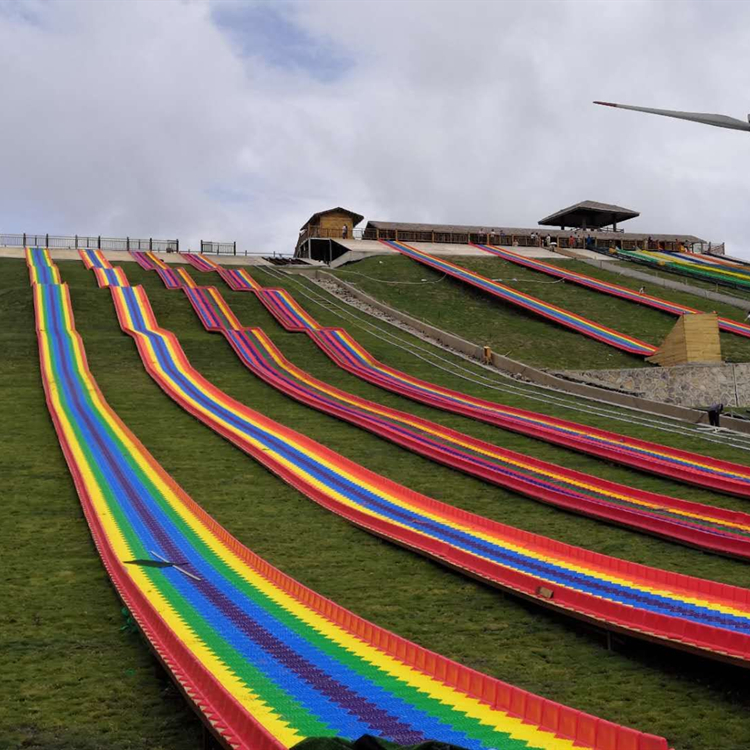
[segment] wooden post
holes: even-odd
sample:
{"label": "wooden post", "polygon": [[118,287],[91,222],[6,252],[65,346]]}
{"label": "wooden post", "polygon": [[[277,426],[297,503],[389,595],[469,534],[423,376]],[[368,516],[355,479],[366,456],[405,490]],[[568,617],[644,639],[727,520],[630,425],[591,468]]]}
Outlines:
{"label": "wooden post", "polygon": [[492,349],[488,346],[483,346],[483,362],[486,364],[492,364]]}

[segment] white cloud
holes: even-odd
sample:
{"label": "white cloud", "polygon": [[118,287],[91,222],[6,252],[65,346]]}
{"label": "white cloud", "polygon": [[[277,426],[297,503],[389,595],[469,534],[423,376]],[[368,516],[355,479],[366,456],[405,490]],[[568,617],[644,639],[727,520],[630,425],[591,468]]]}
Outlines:
{"label": "white cloud", "polygon": [[340,204],[379,219],[528,224],[566,204],[587,198],[615,202],[642,210],[632,229],[692,232],[713,240],[726,239],[732,251],[750,253],[744,215],[750,141],[744,134],[592,106],[593,98],[742,115],[750,61],[750,8],[741,3],[574,2],[327,2],[228,4],[178,0],[44,3],[0,0],[0,81],[3,93],[0,200],[0,230],[178,237],[194,246],[198,238],[232,240],[252,251],[291,251],[299,226],[314,211]]}

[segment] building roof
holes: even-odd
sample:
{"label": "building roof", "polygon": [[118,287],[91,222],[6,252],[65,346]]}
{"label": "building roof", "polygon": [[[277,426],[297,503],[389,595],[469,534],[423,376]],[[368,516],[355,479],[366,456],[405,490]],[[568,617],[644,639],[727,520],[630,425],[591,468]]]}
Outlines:
{"label": "building roof", "polygon": [[339,206],[337,207],[318,212],[312,215],[302,227],[301,229],[305,229],[309,225],[315,222],[322,216],[333,213],[342,213],[351,217],[353,221],[353,225],[355,226],[363,220],[364,216],[352,211]]}
{"label": "building roof", "polygon": [[576,227],[599,228],[640,216],[639,212],[616,205],[587,200],[560,210],[542,219],[537,223],[544,225]]}
{"label": "building roof", "polygon": [[[528,228],[502,226],[486,224],[481,226],[477,225],[455,225],[397,222],[371,220],[366,224],[366,229],[395,230],[406,232],[426,232],[466,234],[485,234],[492,233],[505,235],[528,236],[534,233],[544,235],[549,234],[553,237],[568,236],[572,235],[572,230]],[[685,242],[706,242],[699,237],[682,233],[630,233],[619,231],[593,230],[589,233],[600,239],[627,240],[644,240],[650,238],[659,241],[672,241],[677,240]]]}

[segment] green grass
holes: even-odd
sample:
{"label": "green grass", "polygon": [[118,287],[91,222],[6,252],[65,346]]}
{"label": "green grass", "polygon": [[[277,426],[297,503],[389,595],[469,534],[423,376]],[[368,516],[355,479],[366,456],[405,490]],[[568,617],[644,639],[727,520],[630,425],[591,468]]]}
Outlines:
{"label": "green grass", "polygon": [[[494,351],[535,366],[554,370],[649,367],[643,358],[623,352],[498,300],[487,294],[402,256],[385,256],[367,259],[335,271],[335,275],[382,301],[414,316],[479,344],[491,346]],[[548,276],[494,257],[462,257],[455,260],[459,265],[581,315],[601,324],[658,346],[676,323],[674,316],[572,284],[559,282]],[[727,317],[742,320],[744,316],[735,308],[684,294],[660,289],[651,292],[667,299],[675,299],[700,309],[716,310]],[[721,334],[723,356],[730,361],[750,361],[750,340],[730,334]],[[575,261],[569,267],[566,261],[560,261],[567,267],[625,285],[625,278]],[[636,290],[643,283],[630,279]]]}
{"label": "green grass", "polygon": [[[108,291],[96,289],[92,275],[76,262],[58,264],[71,289],[77,326],[83,337],[91,369],[111,405],[162,464],[203,507],[247,545],[291,575],[357,613],[437,651],[510,682],[606,718],[666,736],[679,750],[745,749],[750,743],[746,714],[750,693],[745,672],[629,640],[608,653],[601,633],[501,594],[362,532],[303,497],[174,405],[144,372],[131,339],[119,331]],[[45,408],[39,380],[30,291],[23,262],[0,260],[0,312],[5,356],[0,362],[2,434],[7,438],[1,473],[7,533],[0,538],[4,575],[0,584],[2,639],[0,658],[5,679],[0,689],[0,747],[77,748],[196,748],[198,725],[167,685],[154,677],[148,650],[138,637],[121,630],[120,606],[96,555]],[[191,361],[206,377],[238,399],[380,473],[427,494],[515,526],[627,559],[750,587],[749,566],[597,523],[538,504],[444,468],[285,398],[248,374],[220,336],[204,332],[182,292],[166,292],[157,276],[127,263],[129,278],[146,286],[159,322],[177,333]],[[303,335],[283,333],[252,295],[222,290],[244,324],[262,326],[292,361],[335,385],[535,456],[641,487],[739,509],[748,504],[640,474],[416,404],[378,390],[334,367]],[[434,381],[492,398],[484,388],[454,378],[354,328],[356,338],[389,364]],[[623,431],[622,423],[556,408],[543,411]],[[688,439],[635,427],[630,433],[695,450]],[[700,442],[703,452],[747,462],[745,454]],[[311,304],[308,309],[325,324],[342,324],[333,314]],[[540,404],[517,396],[502,401],[542,411]],[[216,277],[194,273],[197,278],[219,284]],[[261,282],[280,285],[259,272]]]}

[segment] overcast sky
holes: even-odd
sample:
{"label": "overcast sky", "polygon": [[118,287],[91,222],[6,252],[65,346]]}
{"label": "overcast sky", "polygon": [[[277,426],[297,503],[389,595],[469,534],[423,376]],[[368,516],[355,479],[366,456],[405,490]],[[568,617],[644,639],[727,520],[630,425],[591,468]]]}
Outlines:
{"label": "overcast sky", "polygon": [[594,106],[594,99],[660,107],[723,113],[745,119],[750,109],[750,4],[741,2],[533,2],[322,0],[258,2],[184,0],[0,0],[0,231],[178,238],[195,249],[200,238],[232,242],[253,252],[292,251],[300,225],[314,212],[341,204],[371,219],[529,226],[558,208],[586,199],[617,203],[642,212],[627,225],[635,231],[691,233],[727,244],[727,251],[750,257],[750,134]]}

